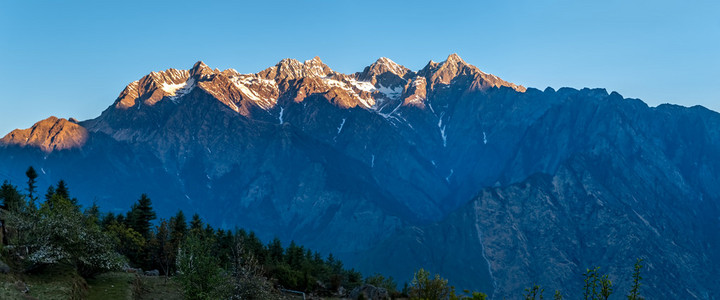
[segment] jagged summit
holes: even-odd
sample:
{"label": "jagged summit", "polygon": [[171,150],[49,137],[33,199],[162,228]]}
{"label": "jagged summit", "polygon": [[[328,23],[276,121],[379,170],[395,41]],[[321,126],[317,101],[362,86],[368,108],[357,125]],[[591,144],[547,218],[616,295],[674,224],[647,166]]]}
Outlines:
{"label": "jagged summit", "polygon": [[447,58],[445,62],[446,63],[452,64],[457,63],[465,63],[463,59],[456,53],[451,53]]}
{"label": "jagged summit", "polygon": [[203,62],[201,61],[197,61],[189,71],[189,73],[191,77],[199,77],[208,76],[214,74],[215,72]]}
{"label": "jagged summit", "polygon": [[259,76],[270,80],[288,80],[299,79],[305,77],[324,77],[334,72],[326,65],[322,62],[320,58],[316,56],[312,59],[304,62],[289,58],[283,59],[274,66],[264,70],[258,73]]}
{"label": "jagged summit", "polygon": [[525,92],[526,88],[520,85],[505,81],[494,75],[483,72],[478,68],[465,62],[459,55],[453,53],[448,56],[446,60],[438,63],[431,60],[418,74],[427,78],[428,82],[428,87],[431,89],[440,84],[446,85],[458,79],[469,81],[471,90],[482,90],[490,88],[498,88],[503,86],[512,88],[520,92]]}
{"label": "jagged summit", "polygon": [[375,77],[388,73],[395,75],[400,78],[404,78],[408,74],[413,72],[405,67],[396,63],[388,58],[382,57],[377,59],[374,63],[367,67],[362,72],[358,74],[358,80],[370,81],[374,80]]}
{"label": "jagged summit", "polygon": [[[275,65],[255,74],[241,74],[233,69],[221,71],[212,69],[201,61],[196,62],[189,70],[170,69],[159,72],[154,72],[128,85],[115,102],[115,107],[122,109],[138,106],[151,106],[165,98],[175,101],[191,91],[197,86],[216,97],[232,109],[244,115],[248,115],[252,104],[267,110],[273,108],[281,96],[286,95],[299,102],[305,97],[312,94],[324,94],[332,103],[342,103],[343,108],[359,106],[369,109],[384,99],[397,99],[404,95],[404,100],[413,95],[409,102],[420,108],[424,108],[419,101],[439,84],[447,85],[457,78],[469,76],[472,80],[471,89],[478,89],[506,86],[523,92],[525,88],[502,80],[493,75],[486,74],[474,66],[468,64],[456,54],[450,54],[446,60],[440,63],[431,62],[417,73],[385,57],[381,57],[361,72],[350,75],[335,72],[317,56],[303,62],[290,58],[282,59]],[[333,101],[343,97],[342,101]]]}

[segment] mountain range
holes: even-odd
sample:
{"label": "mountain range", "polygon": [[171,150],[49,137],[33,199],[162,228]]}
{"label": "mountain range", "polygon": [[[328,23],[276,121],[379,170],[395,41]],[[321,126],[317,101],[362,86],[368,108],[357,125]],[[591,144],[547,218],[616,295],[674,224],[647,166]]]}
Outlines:
{"label": "mountain range", "polygon": [[29,164],[39,170],[41,187],[64,179],[85,206],[94,202],[111,211],[125,211],[143,192],[148,194],[160,216],[169,216],[180,209],[201,214],[211,223],[227,228],[241,227],[253,230],[264,239],[294,240],[336,256],[365,273],[382,272],[404,282],[420,267],[442,274],[458,287],[484,291],[494,299],[516,298],[535,282],[550,290],[561,289],[574,300],[582,287],[582,272],[596,265],[614,281],[618,295],[628,290],[635,258],[644,258],[643,292],[648,298],[714,299],[720,296],[720,184],[720,115],[703,107],[654,106],[601,89],[529,89],[486,73],[452,53],[444,62],[431,62],[416,72],[383,57],[354,75],[335,72],[317,57],[303,62],[288,58],[256,74],[243,74],[231,69],[220,71],[198,62],[188,70],[155,71],[127,85],[116,99],[98,118],[82,121],[50,117],[26,129],[14,130],[0,140],[0,177],[20,183]]}

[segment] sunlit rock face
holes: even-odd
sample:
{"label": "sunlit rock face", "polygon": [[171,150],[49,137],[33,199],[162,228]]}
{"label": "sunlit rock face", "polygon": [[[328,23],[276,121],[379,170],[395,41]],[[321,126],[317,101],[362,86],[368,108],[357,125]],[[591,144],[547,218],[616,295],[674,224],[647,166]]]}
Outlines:
{"label": "sunlit rock face", "polygon": [[87,140],[88,136],[88,131],[84,128],[76,123],[74,119],[70,121],[65,119],[52,116],[35,124],[31,128],[25,129],[17,129],[8,134],[0,140],[0,145],[12,145],[22,147],[29,147],[39,149],[47,153],[55,151],[78,148],[82,147]]}
{"label": "sunlit rock face", "polygon": [[303,62],[288,58],[257,74],[244,74],[232,69],[221,71],[199,62],[189,69],[154,72],[128,85],[99,118],[78,122],[50,117],[25,130],[15,130],[0,140],[0,177],[21,185],[28,164],[39,170],[41,187],[65,178],[73,194],[86,205],[96,201],[103,209],[122,213],[143,193],[149,194],[160,216],[169,216],[179,209],[198,213],[215,226],[250,228],[266,239],[277,237],[342,257],[346,264],[368,273],[382,272],[405,282],[420,267],[441,273],[460,289],[480,289],[498,299],[515,299],[535,281],[549,291],[562,289],[567,297],[579,294],[584,269],[597,265],[613,279],[618,294],[626,293],[635,258],[645,258],[643,291],[647,298],[712,299],[720,294],[714,276],[720,269],[720,184],[720,115],[701,107],[651,106],[601,89],[532,89],[510,83],[452,56],[414,72],[384,57],[352,75],[335,72],[317,57]]}

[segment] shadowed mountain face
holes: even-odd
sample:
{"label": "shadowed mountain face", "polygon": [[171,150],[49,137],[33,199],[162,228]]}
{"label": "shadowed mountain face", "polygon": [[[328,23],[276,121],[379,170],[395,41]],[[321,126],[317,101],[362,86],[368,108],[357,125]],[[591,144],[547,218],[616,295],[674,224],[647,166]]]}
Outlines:
{"label": "shadowed mountain face", "polygon": [[720,154],[720,115],[700,107],[687,108],[667,105],[651,108],[642,102],[600,89],[526,89],[479,70],[453,54],[445,62],[432,62],[416,73],[383,57],[355,75],[334,72],[318,58],[303,62],[287,59],[257,74],[241,74],[234,70],[213,70],[200,61],[189,70],[169,70],[150,74],[126,87],[115,102],[97,118],[77,123],[50,117],[29,129],[13,131],[0,141],[0,176],[19,184],[28,164],[41,171],[41,187],[64,178],[79,199],[116,211],[125,211],[141,192],[149,193],[159,214],[167,216],[180,209],[198,212],[211,223],[231,228],[237,226],[255,230],[261,237],[295,241],[335,254],[366,273],[383,272],[405,281],[420,266],[442,274],[458,287],[483,290],[497,299],[516,298],[535,281],[549,290],[560,289],[571,296],[580,292],[582,271],[599,264],[616,285],[616,293],[626,293],[635,258],[646,259],[644,294],[651,298],[711,299],[720,295],[715,276],[720,270]]}

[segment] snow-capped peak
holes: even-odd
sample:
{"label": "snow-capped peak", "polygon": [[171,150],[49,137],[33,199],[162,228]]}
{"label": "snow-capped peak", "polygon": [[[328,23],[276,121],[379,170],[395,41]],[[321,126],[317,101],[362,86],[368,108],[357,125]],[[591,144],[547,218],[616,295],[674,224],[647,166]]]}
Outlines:
{"label": "snow-capped peak", "polygon": [[398,64],[386,57],[381,57],[372,64],[364,69],[362,73],[359,74],[358,79],[367,81],[372,80],[373,77],[381,75],[386,73],[390,73],[402,78],[407,74],[411,72],[408,68]]}

